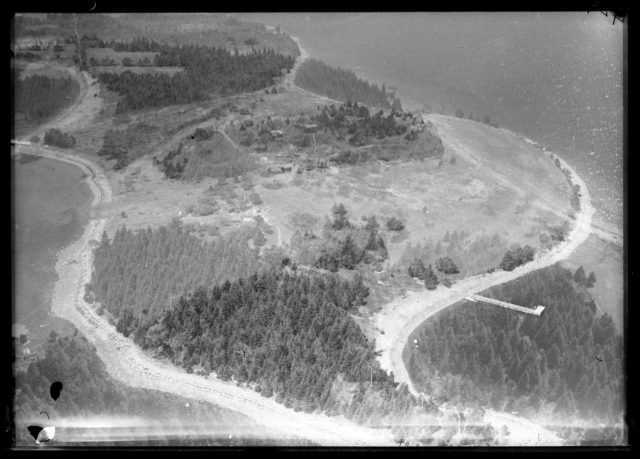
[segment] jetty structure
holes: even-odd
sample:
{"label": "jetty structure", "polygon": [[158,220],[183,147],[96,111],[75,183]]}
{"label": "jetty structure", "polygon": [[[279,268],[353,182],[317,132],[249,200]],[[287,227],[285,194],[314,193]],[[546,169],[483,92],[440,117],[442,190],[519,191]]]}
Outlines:
{"label": "jetty structure", "polygon": [[544,306],[539,305],[534,309],[525,307],[502,301],[478,295],[473,294],[466,297],[464,299],[473,302],[481,302],[490,304],[502,307],[520,312],[529,314],[537,316],[541,315],[545,308]]}

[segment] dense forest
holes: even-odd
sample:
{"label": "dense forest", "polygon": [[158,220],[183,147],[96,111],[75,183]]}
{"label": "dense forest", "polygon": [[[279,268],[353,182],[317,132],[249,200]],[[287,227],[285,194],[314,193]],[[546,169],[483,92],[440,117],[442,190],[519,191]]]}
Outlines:
{"label": "dense forest", "polygon": [[310,412],[319,410],[332,414],[344,414],[361,422],[377,422],[389,416],[400,417],[412,410],[420,411],[419,404],[408,392],[405,385],[398,391],[392,377],[382,370],[376,360],[373,343],[368,340],[348,314],[365,302],[368,291],[358,276],[352,280],[342,280],[339,276],[297,272],[292,270],[275,269],[197,291],[188,298],[180,298],[174,308],[134,331],[135,340],[145,348],[153,350],[191,371],[201,368],[207,373],[213,371],[223,380],[233,379],[248,384],[261,394],[294,409]]}
{"label": "dense forest", "polygon": [[292,268],[284,253],[272,253],[269,259],[258,256],[258,251],[249,248],[245,235],[233,235],[214,243],[203,243],[177,221],[167,227],[135,233],[121,228],[110,241],[105,235],[95,251],[95,270],[85,297],[97,303],[114,317],[117,330],[132,337],[142,346],[166,356],[191,371],[214,371],[221,378],[253,383],[252,387],[267,396],[276,395],[276,400],[297,409],[322,410],[331,414],[342,413],[361,421],[397,418],[423,411],[421,404],[409,394],[405,386],[398,391],[392,377],[381,370],[375,358],[373,343],[367,340],[350,316],[366,299],[368,291],[358,274],[345,279],[339,275]]}
{"label": "dense forest", "polygon": [[381,88],[360,78],[352,71],[345,69],[332,67],[319,60],[311,58],[304,61],[296,73],[295,84],[314,93],[318,93],[339,101],[354,101],[372,107],[402,111],[401,102],[391,93],[387,93],[384,84]]}
{"label": "dense forest", "polygon": [[74,103],[79,93],[79,85],[77,81],[70,77],[65,77],[53,78],[42,75],[30,75],[23,79],[15,78],[15,114],[25,114],[27,121],[40,122],[53,116]]}
{"label": "dense forest", "polygon": [[278,54],[271,50],[254,51],[246,54],[233,53],[225,49],[196,45],[175,46],[161,45],[161,51],[155,55],[153,64],[157,66],[176,66],[183,67],[185,71],[172,75],[148,73],[138,74],[128,71],[121,73],[101,73],[98,78],[111,90],[119,93],[122,97],[118,105],[118,112],[176,104],[183,104],[199,100],[203,100],[212,94],[226,95],[254,91],[272,85],[275,79],[293,67],[294,58]]}
{"label": "dense forest", "polygon": [[[239,434],[231,441],[227,435],[219,436],[211,434],[204,437],[163,440],[146,440],[144,435],[136,440],[135,445],[164,446],[219,446],[245,444],[269,445],[277,442],[261,438],[251,438],[251,422],[242,416],[211,404],[148,390],[133,388],[111,379],[92,345],[82,335],[60,336],[52,332],[43,354],[29,364],[26,370],[18,370],[15,375],[15,396],[16,444],[20,446],[35,446],[34,441],[27,429],[27,423],[34,419],[41,423],[47,423],[47,418],[41,412],[45,411],[50,417],[49,425],[56,425],[58,419],[80,416],[119,417],[143,417],[149,424],[146,434],[151,437],[155,428],[165,432],[173,428],[177,430],[199,426],[222,426],[234,428]],[[85,445],[81,442],[65,443],[65,436],[72,428],[66,427],[59,430],[52,444],[57,446],[96,446],[94,439],[88,438]],[[59,398],[53,401],[49,389],[54,381],[62,381],[63,387]],[[123,443],[115,440],[102,442],[100,446],[115,446]],[[306,441],[298,440],[291,444],[308,445]],[[118,421],[113,421],[116,428]]]}
{"label": "dense forest", "polygon": [[574,281],[574,273],[557,265],[531,273],[515,281],[492,288],[486,295],[528,307],[543,305],[547,307],[541,317],[527,316],[490,305],[462,303],[446,309],[430,319],[417,330],[409,340],[417,339],[417,344],[404,350],[413,379],[421,389],[453,402],[474,400],[501,410],[529,413],[552,412],[555,419],[569,419],[573,416],[604,422],[620,422],[623,411],[623,343],[609,315],[598,315],[595,304],[585,289]]}
{"label": "dense forest", "polygon": [[254,236],[253,232],[247,230],[233,233],[214,242],[204,242],[192,233],[192,228],[181,224],[177,219],[169,225],[154,231],[149,228],[135,233],[123,227],[117,231],[111,240],[104,234],[95,252],[94,270],[91,281],[87,287],[87,299],[95,300],[114,317],[119,318],[127,306],[135,319],[144,322],[156,314],[169,307],[173,300],[203,285],[210,285],[251,275],[259,268],[258,249],[249,248],[248,240]]}

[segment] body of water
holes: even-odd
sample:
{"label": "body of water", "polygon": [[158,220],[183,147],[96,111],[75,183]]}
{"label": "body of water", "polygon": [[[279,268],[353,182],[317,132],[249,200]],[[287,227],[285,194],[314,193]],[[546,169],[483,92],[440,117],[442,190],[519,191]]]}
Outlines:
{"label": "body of water", "polygon": [[64,321],[50,316],[52,290],[56,280],[55,265],[58,251],[79,237],[89,219],[90,206],[93,196],[90,189],[83,179],[83,172],[73,165],[55,160],[28,155],[21,155],[12,161],[14,184],[12,192],[14,207],[13,225],[14,233],[13,255],[14,263],[14,324],[26,325],[29,341],[27,348],[36,353],[53,327],[71,327]]}

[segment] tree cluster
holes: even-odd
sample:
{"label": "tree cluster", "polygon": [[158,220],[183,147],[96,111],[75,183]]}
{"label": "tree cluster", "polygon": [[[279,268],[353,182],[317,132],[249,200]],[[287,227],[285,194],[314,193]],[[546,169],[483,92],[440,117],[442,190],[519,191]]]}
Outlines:
{"label": "tree cluster", "polygon": [[296,74],[295,84],[310,91],[324,95],[332,99],[343,101],[355,101],[368,106],[386,109],[394,108],[402,112],[401,102],[391,93],[387,93],[384,84],[381,89],[377,84],[373,84],[358,77],[353,71],[329,66],[318,59],[308,59],[301,65]]}
{"label": "tree cluster", "polygon": [[499,266],[500,269],[507,271],[511,271],[517,267],[533,260],[535,255],[535,249],[527,245],[523,246],[515,245],[506,252]]}
{"label": "tree cluster", "polygon": [[321,127],[342,136],[349,136],[349,143],[355,146],[365,145],[372,138],[382,139],[402,135],[408,130],[405,124],[396,122],[396,117],[390,112],[386,117],[381,110],[371,116],[367,107],[348,101],[337,107],[333,104],[323,107],[319,114],[313,116],[313,120]]}
{"label": "tree cluster", "polygon": [[260,268],[258,249],[249,248],[248,240],[254,235],[250,230],[233,233],[214,242],[204,242],[193,234],[191,228],[174,221],[171,225],[155,230],[147,229],[135,233],[123,227],[119,229],[111,240],[104,234],[99,245],[95,250],[94,272],[88,287],[88,299],[98,301],[102,307],[117,319],[129,308],[133,319],[126,328],[131,331],[139,322],[143,323],[151,317],[167,308],[180,295],[192,291],[197,287],[248,276]]}
{"label": "tree cluster", "polygon": [[364,225],[357,227],[348,220],[346,210],[342,204],[337,204],[332,208],[333,220],[329,221],[325,227],[322,237],[318,242],[317,257],[314,261],[314,266],[336,272],[341,268],[354,269],[359,263],[378,263],[389,257],[384,241],[379,233],[379,225],[374,215],[369,217]]}
{"label": "tree cluster", "polygon": [[577,284],[587,288],[591,288],[595,285],[596,281],[596,275],[592,270],[587,278],[583,265],[576,269],[574,276],[574,281]]}
{"label": "tree cluster", "polygon": [[439,283],[439,279],[433,270],[430,263],[426,268],[422,260],[416,259],[408,268],[408,273],[410,277],[418,278],[424,282],[426,288],[430,290],[434,290]]}
{"label": "tree cluster", "polygon": [[66,149],[75,147],[76,142],[74,136],[70,134],[66,133],[54,128],[50,128],[52,129],[47,130],[44,136],[44,144]]}
{"label": "tree cluster", "polygon": [[390,231],[394,231],[398,232],[403,230],[405,226],[402,220],[399,219],[395,217],[390,217],[390,218],[386,220],[386,228]]}
{"label": "tree cluster", "polygon": [[524,316],[506,309],[479,303],[472,306],[461,304],[444,310],[427,321],[415,334],[418,344],[410,357],[412,376],[419,386],[436,380],[436,375],[451,383],[442,385],[439,396],[451,400],[475,400],[501,410],[531,410],[536,413],[543,404],[550,404],[556,414],[619,422],[623,408],[623,343],[609,315],[598,315],[592,299],[579,293],[575,288],[572,272],[557,265],[548,268],[536,271],[516,280],[491,289],[487,295],[528,307],[543,305],[547,308],[540,317]]}

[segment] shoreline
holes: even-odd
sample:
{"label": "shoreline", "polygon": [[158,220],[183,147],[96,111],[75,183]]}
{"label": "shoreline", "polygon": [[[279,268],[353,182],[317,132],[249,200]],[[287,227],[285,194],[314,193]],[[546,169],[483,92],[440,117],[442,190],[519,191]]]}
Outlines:
{"label": "shoreline", "polygon": [[[377,429],[359,425],[341,416],[329,416],[319,413],[296,412],[275,401],[275,397],[266,398],[250,389],[214,379],[189,374],[183,369],[152,357],[139,348],[131,339],[123,336],[84,300],[85,283],[89,283],[93,269],[93,246],[98,242],[109,218],[90,218],[81,236],[58,253],[55,269],[58,276],[52,295],[51,314],[68,320],[94,345],[110,376],[130,386],[170,393],[189,398],[206,401],[237,412],[262,425],[269,431],[280,431],[285,438],[291,435],[308,439],[319,444],[329,446],[389,446],[394,444],[391,432],[387,429]],[[91,206],[94,212],[102,205],[111,201],[111,191],[108,183],[98,167],[87,159],[73,156],[38,145],[34,151],[31,147],[19,145],[16,152],[57,159],[73,164],[88,173],[86,179],[94,196]]]}

